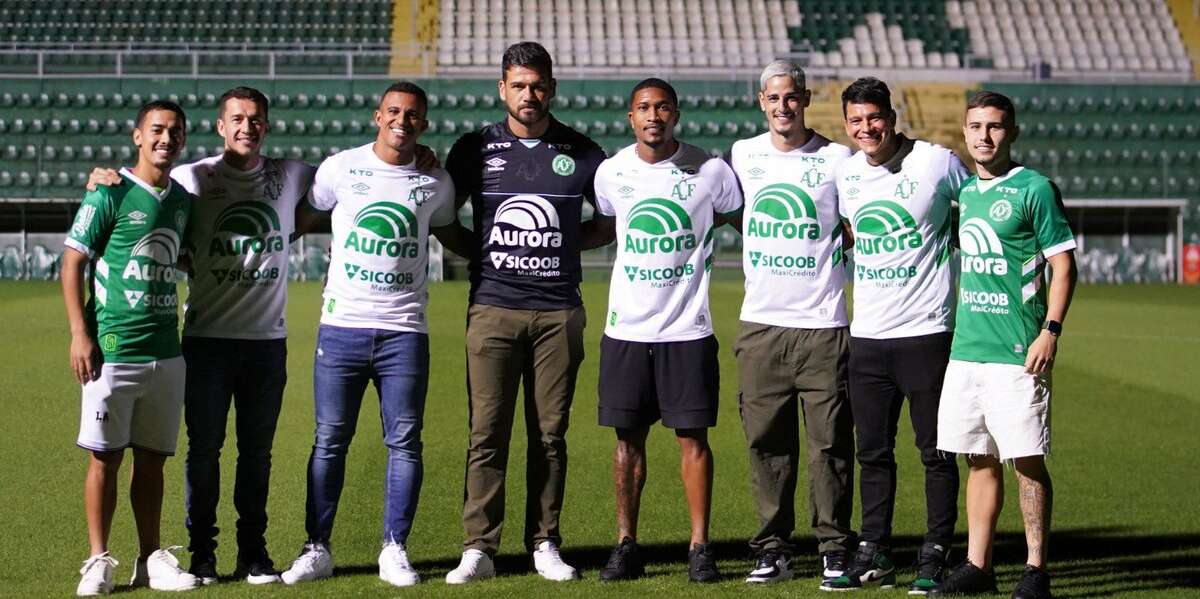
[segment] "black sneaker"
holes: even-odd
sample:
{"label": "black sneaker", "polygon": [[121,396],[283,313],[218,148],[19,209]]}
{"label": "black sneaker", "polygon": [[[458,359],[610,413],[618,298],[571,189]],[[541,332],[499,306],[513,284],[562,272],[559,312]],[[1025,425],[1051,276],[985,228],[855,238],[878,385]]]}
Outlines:
{"label": "black sneaker", "polygon": [[996,580],[994,572],[986,572],[976,566],[968,560],[952,570],[938,586],[928,592],[929,596],[962,596],[992,594],[997,592]]}
{"label": "black sneaker", "polygon": [[629,537],[625,537],[621,542],[612,552],[608,560],[599,573],[599,580],[606,582],[637,579],[645,575],[644,563],[640,553],[640,549],[636,542]]}
{"label": "black sneaker", "polygon": [[755,567],[745,580],[748,583],[771,583],[789,580],[794,576],[790,566],[790,559],[785,553],[775,550],[768,549],[760,552],[757,558]]}
{"label": "black sneaker", "polygon": [[688,557],[689,563],[689,582],[708,583],[717,582],[720,576],[711,547],[707,544],[697,544],[689,553]]}
{"label": "black sneaker", "polygon": [[821,560],[822,578],[827,579],[836,578],[843,575],[848,566],[849,555],[844,551],[831,551],[821,554]]}
{"label": "black sneaker", "polygon": [[192,553],[191,566],[188,571],[204,586],[215,584],[218,580],[215,555],[211,553]]}
{"label": "black sneaker", "polygon": [[1050,588],[1050,576],[1045,570],[1028,564],[1012,595],[1012,599],[1052,599]]}
{"label": "black sneaker", "polygon": [[275,583],[281,581],[280,574],[275,568],[273,562],[266,552],[262,551],[256,555],[244,558],[239,556],[237,568],[234,575],[239,578],[244,577],[247,582],[252,585],[259,585]]}
{"label": "black sneaker", "polygon": [[908,595],[925,595],[940,584],[943,580],[949,554],[949,550],[940,545],[932,543],[925,543],[919,552],[917,564],[917,574],[908,591]]}
{"label": "black sneaker", "polygon": [[866,541],[862,541],[848,569],[838,577],[824,578],[819,588],[824,591],[850,591],[866,586],[878,586],[882,588],[892,588],[895,584],[895,569],[889,547]]}

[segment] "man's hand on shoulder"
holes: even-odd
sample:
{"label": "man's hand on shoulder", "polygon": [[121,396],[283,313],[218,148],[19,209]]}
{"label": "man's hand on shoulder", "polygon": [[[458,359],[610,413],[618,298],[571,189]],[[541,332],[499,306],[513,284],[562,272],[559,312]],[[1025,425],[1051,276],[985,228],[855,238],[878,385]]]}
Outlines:
{"label": "man's hand on shoulder", "polygon": [[98,185],[115,186],[122,184],[122,180],[118,172],[114,169],[101,167],[95,167],[91,172],[86,187],[87,191],[95,191]]}
{"label": "man's hand on shoulder", "polygon": [[418,144],[415,148],[415,152],[416,168],[421,171],[427,173],[441,167],[441,164],[438,159],[435,152],[430,148],[426,146]]}

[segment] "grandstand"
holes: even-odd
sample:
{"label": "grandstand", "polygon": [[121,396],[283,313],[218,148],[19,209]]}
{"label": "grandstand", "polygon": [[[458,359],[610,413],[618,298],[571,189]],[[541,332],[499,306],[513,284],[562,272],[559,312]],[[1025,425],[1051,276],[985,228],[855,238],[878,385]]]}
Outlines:
{"label": "grandstand", "polygon": [[[651,74],[668,77],[678,86],[684,115],[680,137],[720,155],[736,140],[765,131],[754,93],[760,65],[776,57],[790,57],[806,64],[815,98],[807,114],[810,126],[844,143],[838,95],[849,79],[874,74],[893,84],[902,129],[962,151],[960,120],[964,98],[979,87],[1000,90],[1016,100],[1023,130],[1019,158],[1055,178],[1097,254],[1084,276],[1103,281],[1178,279],[1182,241],[1200,242],[1200,220],[1195,216],[1200,190],[1200,21],[1193,0],[669,0],[658,5],[668,18],[648,19],[634,0],[107,0],[83,3],[0,0],[0,245],[0,278],[44,276],[59,240],[32,243],[29,236],[64,231],[90,167],[128,162],[134,153],[127,136],[136,106],[155,97],[177,100],[190,114],[186,162],[221,151],[213,125],[217,97],[237,83],[258,87],[272,99],[267,154],[317,162],[333,152],[363,143],[372,137],[371,110],[389,78],[416,78],[430,93],[430,130],[422,140],[443,156],[458,136],[504,115],[494,91],[499,57],[506,45],[521,39],[538,39],[555,54],[560,83],[553,114],[612,151],[630,142],[625,98],[632,81]],[[1132,249],[1144,259],[1109,262]],[[727,250],[736,251],[737,236],[729,235]]]}

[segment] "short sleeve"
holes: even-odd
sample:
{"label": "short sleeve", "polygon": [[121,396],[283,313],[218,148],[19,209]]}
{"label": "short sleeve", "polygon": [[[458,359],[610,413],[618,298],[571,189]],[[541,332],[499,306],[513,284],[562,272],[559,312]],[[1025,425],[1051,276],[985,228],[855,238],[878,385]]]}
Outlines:
{"label": "short sleeve", "polygon": [[583,191],[583,195],[586,200],[596,206],[596,195],[595,184],[598,167],[606,158],[604,151],[597,145],[593,145],[586,155],[587,167],[589,170],[589,175],[584,185]]}
{"label": "short sleeve", "polygon": [[715,212],[722,214],[734,213],[742,207],[743,201],[741,190],[733,169],[721,159],[713,159],[717,166],[715,174],[717,180],[719,192],[713,199],[713,208]]}
{"label": "short sleeve", "polygon": [[610,217],[615,216],[616,212],[608,196],[610,191],[605,183],[606,177],[607,166],[611,160],[616,160],[615,156],[603,162],[597,170],[594,178],[594,182],[596,206],[597,211],[601,214]]}
{"label": "short sleeve", "polygon": [[102,252],[116,221],[118,202],[113,198],[108,186],[97,186],[96,190],[85,194],[65,241],[66,246],[86,255],[91,258]]}
{"label": "short sleeve", "polygon": [[937,192],[943,202],[956,203],[960,191],[964,184],[972,175],[963,163],[953,151],[947,150],[947,160],[946,171],[938,184]]}
{"label": "short sleeve", "polygon": [[455,186],[448,174],[443,173],[438,178],[438,182],[434,197],[435,207],[430,219],[430,227],[443,227],[451,224],[455,221],[457,214],[455,206]]}
{"label": "short sleeve", "polygon": [[834,180],[834,184],[837,196],[837,208],[839,217],[844,220],[849,220],[846,203],[843,199],[843,193],[845,188],[843,185],[843,178],[846,165],[850,162],[849,157],[840,161],[834,167],[832,173]]}
{"label": "short sleeve", "polygon": [[1074,249],[1076,245],[1073,233],[1064,210],[1061,194],[1056,186],[1050,180],[1042,180],[1026,189],[1026,206],[1031,218],[1036,239],[1043,254],[1048,257]]}
{"label": "short sleeve", "polygon": [[306,198],[310,197],[312,188],[317,170],[317,168],[305,162],[297,160],[287,160],[284,166],[286,177],[295,179],[296,189],[302,190],[294,200],[298,203],[303,202]]}
{"label": "short sleeve", "polygon": [[195,195],[199,195],[199,179],[195,171],[200,167],[196,163],[174,167],[170,172],[171,179],[189,193]]}
{"label": "short sleeve", "polygon": [[447,157],[446,164],[446,170],[449,174],[458,193],[465,194],[472,194],[481,190],[482,157],[481,148],[482,140],[477,131],[461,136],[452,147]]}
{"label": "short sleeve", "polygon": [[309,195],[309,202],[312,207],[321,211],[328,211],[333,209],[337,203],[336,193],[338,181],[339,170],[337,166],[338,159],[334,156],[324,161],[317,169]]}

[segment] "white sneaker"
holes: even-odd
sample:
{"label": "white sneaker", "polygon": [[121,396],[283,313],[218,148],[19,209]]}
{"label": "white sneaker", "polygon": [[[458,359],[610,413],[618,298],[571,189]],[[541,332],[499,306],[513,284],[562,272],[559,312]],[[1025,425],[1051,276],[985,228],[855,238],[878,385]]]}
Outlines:
{"label": "white sneaker", "polygon": [[84,562],[80,572],[82,576],[76,591],[77,596],[94,596],[110,594],[113,589],[113,571],[119,562],[107,552],[92,556]]}
{"label": "white sneaker", "polygon": [[285,584],[292,585],[298,583],[332,577],[333,567],[332,555],[326,546],[318,543],[306,543],[300,555],[295,560],[290,569],[281,574],[281,579]]}
{"label": "white sneaker", "polygon": [[448,573],[445,578],[446,584],[461,584],[493,577],[496,575],[493,561],[485,552],[475,549],[467,549],[463,554],[459,565]]}
{"label": "white sneaker", "polygon": [[164,591],[184,591],[200,587],[199,581],[195,576],[179,567],[179,563],[172,551],[180,549],[179,545],[153,551],[144,561],[139,558],[135,564],[135,571],[130,584],[134,587],[148,586],[152,589]]}
{"label": "white sneaker", "polygon": [[556,545],[549,541],[544,541],[538,545],[533,553],[533,563],[536,571],[544,578],[551,581],[565,581],[578,579],[579,575],[576,569],[563,561]]}
{"label": "white sneaker", "polygon": [[412,586],[418,583],[420,579],[418,574],[412,566],[403,546],[398,543],[386,543],[378,557],[379,569],[379,575],[381,579],[395,586],[401,587]]}

